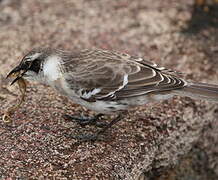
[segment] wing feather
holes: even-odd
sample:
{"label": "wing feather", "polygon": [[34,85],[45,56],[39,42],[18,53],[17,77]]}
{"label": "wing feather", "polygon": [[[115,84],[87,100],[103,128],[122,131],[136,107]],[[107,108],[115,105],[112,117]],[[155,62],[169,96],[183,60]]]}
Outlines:
{"label": "wing feather", "polygon": [[167,91],[184,87],[186,83],[184,80],[176,76],[175,72],[162,67],[158,67],[155,63],[145,60],[141,58],[134,57],[127,54],[117,53],[108,51],[100,50],[85,50],[71,57],[71,60],[67,59],[62,62],[66,65],[63,73],[66,75],[66,79],[69,83],[74,91],[82,98],[88,101],[103,100],[116,100],[120,99],[127,98],[144,95],[148,93],[153,92]]}

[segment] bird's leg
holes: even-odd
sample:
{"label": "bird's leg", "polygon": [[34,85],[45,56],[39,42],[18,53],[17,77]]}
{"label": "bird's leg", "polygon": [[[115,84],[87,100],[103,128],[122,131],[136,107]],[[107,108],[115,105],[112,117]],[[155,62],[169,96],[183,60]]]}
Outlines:
{"label": "bird's leg", "polygon": [[107,125],[107,124],[100,122],[97,121],[100,119],[101,116],[102,118],[103,114],[97,114],[96,116],[92,117],[88,117],[84,116],[80,117],[68,115],[64,115],[64,118],[68,120],[72,120],[77,122],[79,124],[84,127],[84,126],[89,125],[94,125],[98,127],[103,127]]}
{"label": "bird's leg", "polygon": [[113,126],[115,124],[121,120],[123,116],[120,114],[115,118],[108,124],[103,128],[96,133],[97,136],[102,134],[107,130]]}
{"label": "bird's leg", "polygon": [[81,141],[94,141],[98,140],[100,135],[101,135],[115,124],[121,120],[123,116],[120,114],[115,118],[108,124],[100,130],[95,134],[91,135],[92,134],[87,134],[76,136],[72,137]]}

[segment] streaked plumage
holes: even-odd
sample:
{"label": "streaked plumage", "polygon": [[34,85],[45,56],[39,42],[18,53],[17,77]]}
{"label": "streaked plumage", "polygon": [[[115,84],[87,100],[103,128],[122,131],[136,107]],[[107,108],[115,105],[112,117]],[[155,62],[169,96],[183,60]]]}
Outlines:
{"label": "streaked plumage", "polygon": [[[32,60],[32,64],[22,78],[29,80],[36,80],[42,83],[50,85],[64,95],[72,99],[74,102],[84,106],[89,109],[102,113],[107,114],[125,110],[132,107],[145,104],[149,102],[170,98],[174,95],[181,95],[208,99],[218,101],[218,86],[213,85],[190,83],[179,77],[177,72],[158,66],[154,63],[142,58],[134,57],[127,54],[98,49],[94,50],[84,50],[76,53],[50,49],[34,49],[24,57],[21,63],[22,64]],[[34,67],[38,65],[38,69]]]}
{"label": "streaked plumage", "polygon": [[[67,52],[51,49],[34,49],[23,58],[20,64],[11,71],[8,76],[12,74],[20,74],[12,83],[16,82],[21,77],[29,81],[37,81],[49,85],[58,91],[63,95],[67,96],[75,102],[87,108],[103,114],[119,113],[133,107],[151,102],[170,98],[175,95],[187,96],[195,98],[210,100],[218,102],[218,86],[200,83],[192,83],[180,78],[177,72],[158,66],[154,63],[142,58],[134,57],[127,54],[97,49],[95,50],[85,50],[78,52]],[[83,136],[82,139],[89,140],[96,140],[99,135],[121,119],[122,117],[118,116],[94,136]],[[96,118],[85,118],[73,118],[78,120],[81,125],[92,123],[96,121]]]}
{"label": "streaked plumage", "polygon": [[[101,91],[95,94],[94,94],[89,98],[83,98],[88,101],[105,100],[122,100],[122,99],[144,95],[150,92],[154,92],[166,90],[171,90],[183,87],[185,83],[182,79],[178,78],[171,73],[167,70],[163,68],[159,68],[156,64],[149,62],[141,58],[135,58],[130,56],[126,54],[122,54],[103,50],[86,50],[79,53],[78,52],[78,56],[75,56],[68,60],[63,59],[63,63],[65,66],[64,72],[67,73],[66,80],[73,86],[79,89],[81,93],[81,98],[85,92],[86,93],[95,90],[97,87]],[[79,64],[75,66],[77,60]]]}

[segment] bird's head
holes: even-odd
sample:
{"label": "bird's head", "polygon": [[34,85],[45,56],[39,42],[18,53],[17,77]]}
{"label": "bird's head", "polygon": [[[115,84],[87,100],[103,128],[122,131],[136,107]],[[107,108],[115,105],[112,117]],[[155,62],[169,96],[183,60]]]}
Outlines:
{"label": "bird's head", "polygon": [[31,51],[23,57],[21,61],[7,76],[7,78],[10,77],[15,77],[15,78],[11,84],[14,84],[18,79],[22,78],[28,80],[35,80],[40,75],[43,70],[43,66],[46,60],[51,54],[51,51],[53,50],[47,49],[34,49]]}

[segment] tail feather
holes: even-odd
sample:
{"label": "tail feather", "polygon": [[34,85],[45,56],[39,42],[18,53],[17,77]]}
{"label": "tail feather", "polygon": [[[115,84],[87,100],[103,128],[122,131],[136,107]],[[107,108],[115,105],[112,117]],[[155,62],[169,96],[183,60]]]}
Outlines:
{"label": "tail feather", "polygon": [[215,85],[203,83],[187,83],[189,84],[182,89],[178,90],[176,90],[176,94],[180,95],[185,96],[191,97],[197,99],[201,99],[213,101],[218,102],[218,85]]}

